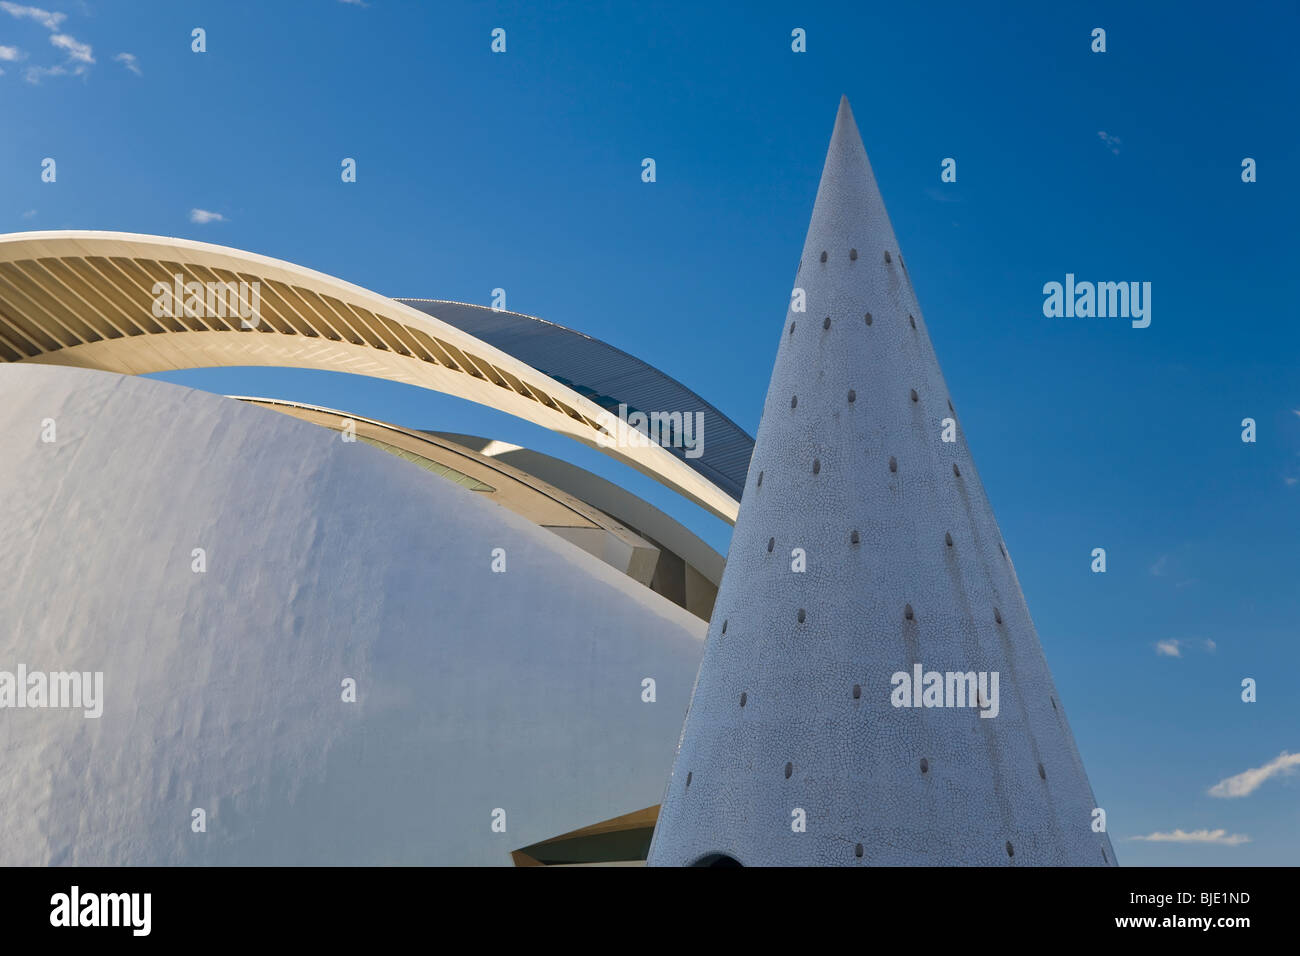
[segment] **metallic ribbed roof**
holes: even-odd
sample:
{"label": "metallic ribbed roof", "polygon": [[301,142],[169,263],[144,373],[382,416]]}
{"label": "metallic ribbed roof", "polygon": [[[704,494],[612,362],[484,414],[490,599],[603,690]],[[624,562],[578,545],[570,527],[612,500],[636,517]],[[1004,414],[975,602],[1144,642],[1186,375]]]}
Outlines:
{"label": "metallic ribbed roof", "polygon": [[401,298],[396,300],[460,329],[522,361],[617,415],[620,403],[627,404],[629,412],[704,412],[702,455],[697,458],[686,458],[682,448],[667,449],[737,500],[741,497],[755,439],[691,389],[645,362],[593,337],[533,316],[469,304],[438,300]]}
{"label": "metallic ribbed roof", "polygon": [[[249,252],[176,238],[93,231],[57,231],[0,235],[0,362],[70,365],[133,375],[202,367],[269,366],[311,368],[366,375],[447,393],[491,407],[575,439],[646,474],[726,521],[733,521],[740,504],[692,460],[655,441],[631,441],[628,426],[583,394],[560,381],[569,365],[552,369],[556,378],[430,313],[325,274]],[[695,399],[702,417],[707,406]],[[643,392],[626,393],[634,402]]]}

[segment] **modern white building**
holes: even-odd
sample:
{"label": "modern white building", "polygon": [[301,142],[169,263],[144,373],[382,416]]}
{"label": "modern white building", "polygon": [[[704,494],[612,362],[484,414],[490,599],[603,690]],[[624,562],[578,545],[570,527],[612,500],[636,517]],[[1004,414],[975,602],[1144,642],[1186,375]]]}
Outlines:
{"label": "modern white building", "polygon": [[[529,865],[651,863],[659,865],[1113,864],[1108,838],[1092,830],[1093,797],[1011,563],[980,483],[847,101],[841,104],[796,283],[804,298],[786,315],[757,443],[689,388],[611,345],[535,317],[440,300],[397,300],[287,262],[199,242],[119,233],[49,232],[0,236],[0,812],[0,865],[416,864]],[[249,364],[324,369],[383,378],[474,400],[570,437],[641,471],[736,528],[727,562],[689,530],[625,489],[562,460],[482,436],[428,431],[283,399],[217,396],[138,376],[168,370]],[[708,438],[699,452],[632,439],[617,410],[700,414]]]}
{"label": "modern white building", "polygon": [[[477,400],[577,439],[649,474],[720,517],[734,515],[752,440],[691,391],[617,349],[539,319],[453,303],[405,304],[289,264],[198,243],[117,234],[47,233],[0,237],[0,576],[0,764],[0,864],[517,864],[643,861],[723,568],[723,558],[682,525],[622,488],[563,461],[486,438],[434,434],[293,402],[225,398],[135,376],[139,373],[211,365],[290,365],[380,376]],[[619,405],[698,411],[707,417],[707,453],[613,440],[608,412]],[[180,277],[202,294],[192,311],[159,307],[159,293]],[[209,283],[237,290],[235,301],[208,305]],[[50,691],[77,680],[78,707]]]}
{"label": "modern white building", "polygon": [[844,98],[838,113],[794,287],[798,291],[777,334],[777,357],[695,691],[651,848],[650,865],[1107,865],[1116,862],[1107,834],[1094,831],[1094,798],[1010,559],[980,480],[849,105]]}

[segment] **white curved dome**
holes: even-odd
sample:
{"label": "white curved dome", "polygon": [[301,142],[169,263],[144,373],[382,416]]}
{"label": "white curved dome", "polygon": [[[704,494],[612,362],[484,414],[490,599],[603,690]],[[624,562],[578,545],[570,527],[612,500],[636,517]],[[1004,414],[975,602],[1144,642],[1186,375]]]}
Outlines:
{"label": "white curved dome", "polygon": [[[702,649],[705,623],[544,529],[385,452],[267,410],[161,382],[59,366],[0,366],[0,512],[4,533],[0,541],[0,672],[103,672],[102,717],[88,719],[79,708],[15,707],[0,711],[0,863],[4,865],[275,864],[509,864],[512,850],[659,803]],[[494,548],[505,549],[506,573],[492,572]],[[643,702],[643,679],[654,678],[657,701]],[[346,678],[356,680],[356,703],[342,700]],[[193,830],[194,809],[205,811],[206,833]],[[497,809],[505,810],[505,833],[491,828]],[[195,572],[195,549],[203,549],[206,571]]]}

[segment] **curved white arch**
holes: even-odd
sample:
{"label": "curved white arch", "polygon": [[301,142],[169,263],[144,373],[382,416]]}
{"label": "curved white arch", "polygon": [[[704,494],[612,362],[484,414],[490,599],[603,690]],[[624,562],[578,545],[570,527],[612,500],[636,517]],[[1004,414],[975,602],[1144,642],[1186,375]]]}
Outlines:
{"label": "curved white arch", "polygon": [[[617,435],[607,427],[612,416],[587,398],[514,357],[437,318],[354,284],[287,262],[231,248],[183,239],[99,231],[54,231],[0,235],[0,361],[55,364],[134,374],[217,366],[282,366],[349,372],[405,383],[465,398],[569,436],[639,470],[727,521],[735,523],[738,501],[660,445],[636,443],[639,433]],[[174,316],[156,314],[156,282],[171,288],[178,273],[184,283],[258,283],[260,303],[251,328],[219,308]]]}

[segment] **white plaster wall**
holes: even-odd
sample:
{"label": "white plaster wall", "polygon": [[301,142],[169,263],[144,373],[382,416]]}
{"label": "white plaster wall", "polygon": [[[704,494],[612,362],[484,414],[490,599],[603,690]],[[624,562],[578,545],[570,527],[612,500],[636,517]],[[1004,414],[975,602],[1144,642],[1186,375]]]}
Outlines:
{"label": "white plaster wall", "polygon": [[[47,366],[5,365],[0,380],[0,669],[104,671],[105,705],[100,720],[61,710],[0,709],[0,864],[509,864],[511,850],[658,802],[701,653],[702,622],[554,535],[382,451],[280,414],[173,385],[108,373]],[[342,703],[340,681],[357,679],[359,703]],[[507,573],[489,571],[494,547],[507,549]],[[642,703],[642,678],[656,678],[658,702]],[[207,833],[190,831],[194,807],[207,810]],[[207,573],[191,571],[191,550],[206,548]],[[491,833],[491,812],[506,809],[507,833]],[[45,418],[56,420],[57,443],[39,441]]]}
{"label": "white plaster wall", "polygon": [[[746,865],[777,864],[1107,864],[1115,859],[1107,836],[1090,830],[1095,802],[1014,571],[959,426],[955,445],[941,442],[941,421],[955,413],[852,114],[842,101],[794,287],[807,290],[807,311],[786,314],[759,433],[694,695],[651,850],[651,865],[686,865],[720,852]],[[929,671],[999,671],[1000,714],[982,719],[976,709],[894,709],[890,676],[919,662]],[[807,552],[807,573],[791,572],[791,551],[798,546]],[[794,809],[807,812],[807,832],[792,829]]]}

